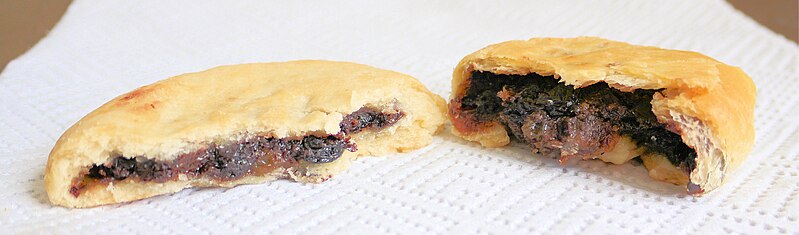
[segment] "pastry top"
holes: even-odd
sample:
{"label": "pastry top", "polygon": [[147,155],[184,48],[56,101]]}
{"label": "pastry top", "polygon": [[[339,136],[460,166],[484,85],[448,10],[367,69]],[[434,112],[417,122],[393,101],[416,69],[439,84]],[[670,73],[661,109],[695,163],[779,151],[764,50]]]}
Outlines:
{"label": "pastry top", "polygon": [[[653,98],[653,110],[659,121],[681,134],[683,141],[698,152],[697,166],[691,173],[691,181],[705,191],[718,187],[724,178],[726,172],[731,172],[743,162],[753,146],[754,138],[754,110],[756,90],[752,79],[740,69],[723,63],[696,52],[662,49],[657,47],[639,46],[593,37],[572,38],[537,38],[504,42],[486,47],[465,57],[458,65],[453,74],[451,99],[462,97],[469,85],[469,77],[472,71],[485,71],[497,74],[526,74],[535,73],[546,76],[554,75],[567,85],[573,85],[577,88],[601,82],[623,91],[631,91],[637,89],[665,89]],[[500,124],[494,123],[483,126],[476,130],[455,129],[456,134],[470,140],[478,141],[487,146],[502,146],[509,141],[508,134]]]}
{"label": "pastry top", "polygon": [[277,63],[260,63],[223,66],[200,72],[180,75],[145,86],[115,98],[87,115],[64,133],[50,153],[45,179],[48,191],[66,195],[69,183],[81,170],[94,163],[104,163],[114,156],[144,156],[158,160],[170,160],[183,153],[194,151],[207,144],[238,140],[256,135],[279,138],[317,134],[335,134],[340,131],[339,124],[344,116],[366,106],[390,110],[400,109],[406,116],[390,127],[386,132],[402,130],[421,136],[404,142],[382,143],[373,137],[378,133],[362,132],[351,136],[363,144],[357,154],[381,153],[421,147],[429,143],[429,135],[439,129],[445,120],[445,100],[425,88],[423,84],[408,75],[354,63],[323,61],[292,61]]}

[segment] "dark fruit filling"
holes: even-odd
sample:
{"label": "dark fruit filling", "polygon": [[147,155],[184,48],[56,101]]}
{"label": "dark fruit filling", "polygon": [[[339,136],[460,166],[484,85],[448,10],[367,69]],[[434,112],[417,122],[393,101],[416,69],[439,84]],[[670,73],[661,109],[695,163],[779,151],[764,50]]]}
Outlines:
{"label": "dark fruit filling", "polygon": [[399,121],[405,115],[403,112],[389,113],[384,113],[373,108],[365,107],[344,117],[342,121],[339,125],[343,133],[348,134],[357,133],[361,131],[370,129],[377,130],[390,126]]}
{"label": "dark fruit filling", "polygon": [[279,167],[294,166],[302,162],[315,163],[327,163],[336,160],[346,151],[355,152],[357,148],[355,143],[350,142],[349,134],[353,134],[366,130],[378,131],[394,124],[406,115],[399,110],[389,113],[373,107],[364,107],[344,117],[340,124],[341,132],[335,135],[318,136],[310,135],[302,137],[276,138],[256,137],[240,141],[218,144],[211,144],[197,151],[180,155],[173,160],[156,160],[141,156],[116,156],[108,163],[90,166],[83,177],[74,180],[70,192],[75,197],[79,196],[83,189],[93,185],[128,179],[143,182],[151,181],[161,183],[177,179],[179,175],[195,178],[202,177],[217,181],[236,180],[248,175],[267,173]]}
{"label": "dark fruit filling", "polygon": [[504,75],[476,71],[471,75],[469,88],[462,98],[453,100],[454,107],[451,111],[473,123],[455,125],[465,128],[481,123],[497,121],[505,125],[512,135],[530,145],[534,150],[543,154],[558,152],[563,158],[578,157],[585,158],[594,157],[611,150],[621,136],[628,136],[637,144],[652,152],[659,153],[667,157],[671,163],[688,172],[694,169],[696,155],[695,151],[683,143],[679,135],[666,129],[665,125],[658,122],[652,110],[651,103],[654,93],[660,91],[639,89],[632,92],[623,92],[613,88],[602,82],[578,89],[560,82],[552,76],[543,76],[535,74],[523,75]]}

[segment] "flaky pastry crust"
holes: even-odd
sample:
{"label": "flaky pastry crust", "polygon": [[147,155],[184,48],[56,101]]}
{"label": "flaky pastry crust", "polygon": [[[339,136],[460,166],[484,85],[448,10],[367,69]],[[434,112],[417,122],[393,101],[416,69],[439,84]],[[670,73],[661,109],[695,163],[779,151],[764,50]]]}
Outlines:
{"label": "flaky pastry crust", "polygon": [[[136,200],[156,195],[175,192],[188,187],[231,186],[264,182],[279,177],[288,177],[305,182],[316,182],[342,170],[350,163],[347,159],[362,155],[376,155],[413,150],[429,144],[433,135],[445,121],[445,101],[425,88],[420,82],[408,75],[354,63],[306,60],[277,63],[260,63],[223,66],[200,72],[180,75],[145,86],[115,98],[84,117],[62,135],[49,155],[45,176],[46,191],[52,204],[70,207],[84,207]],[[305,175],[285,175],[293,172],[286,169],[277,169],[269,174],[245,177],[234,181],[218,182],[205,179],[181,179],[164,183],[119,181],[110,183],[107,187],[91,188],[77,197],[69,194],[70,183],[87,166],[104,163],[114,156],[145,156],[159,160],[173,160],[177,155],[196,150],[207,144],[238,140],[255,135],[279,138],[319,134],[335,134],[340,131],[339,124],[344,116],[365,106],[402,110],[406,116],[390,127],[379,131],[365,131],[350,136],[358,146],[358,152],[347,152],[339,159],[330,163],[312,164]]]}
{"label": "flaky pastry crust", "polygon": [[[654,47],[640,46],[593,37],[572,38],[538,38],[510,41],[488,46],[463,58],[453,72],[451,99],[463,97],[469,85],[469,77],[472,71],[485,71],[497,74],[512,74],[521,75],[535,73],[546,76],[553,75],[561,81],[576,88],[589,86],[598,82],[604,82],[617,89],[624,91],[639,89],[665,89],[652,99],[653,110],[659,121],[681,135],[683,142],[697,151],[696,167],[690,174],[689,190],[698,195],[716,188],[745,160],[753,145],[754,139],[754,110],[756,90],[752,79],[739,68],[728,65],[696,52],[663,49]],[[487,147],[495,147],[507,145],[511,139],[502,124],[495,122],[473,127],[455,126],[454,133],[468,140],[476,141]],[[450,106],[450,117],[456,124],[462,116]]]}

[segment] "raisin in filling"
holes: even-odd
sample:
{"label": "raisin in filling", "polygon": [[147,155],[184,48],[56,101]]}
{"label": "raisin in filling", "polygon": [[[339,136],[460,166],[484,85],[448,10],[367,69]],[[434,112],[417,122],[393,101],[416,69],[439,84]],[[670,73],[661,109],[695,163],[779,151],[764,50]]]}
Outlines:
{"label": "raisin in filling", "polygon": [[173,160],[156,160],[143,156],[117,156],[107,163],[98,165],[93,163],[84,176],[75,180],[70,190],[71,194],[76,197],[86,188],[92,185],[128,179],[143,182],[156,182],[161,183],[177,179],[181,175],[194,178],[201,177],[217,181],[227,181],[239,179],[248,175],[270,172],[279,167],[293,166],[301,162],[316,163],[328,163],[337,159],[346,151],[353,152],[357,150],[356,144],[350,141],[349,135],[368,130],[377,131],[393,125],[405,116],[404,111],[384,112],[378,108],[365,107],[345,116],[340,124],[341,132],[335,135],[318,136],[310,135],[302,137],[278,138],[255,137],[240,141],[218,144],[212,144],[194,152],[182,154]]}
{"label": "raisin in filling", "polygon": [[374,108],[364,107],[344,117],[342,121],[339,125],[343,134],[348,134],[357,133],[364,130],[379,130],[392,125],[405,116],[404,112],[388,113],[384,113]]}
{"label": "raisin in filling", "polygon": [[651,101],[656,90],[638,89],[632,92],[623,92],[613,88],[602,82],[578,89],[560,82],[552,76],[542,76],[537,74],[521,75],[502,75],[488,72],[474,71],[471,76],[469,87],[462,98],[453,100],[458,115],[463,116],[472,124],[459,124],[463,129],[481,123],[497,121],[505,125],[512,135],[530,145],[534,150],[544,154],[559,152],[563,158],[596,156],[610,150],[620,136],[628,136],[637,144],[646,148],[646,150],[664,155],[674,165],[689,173],[694,168],[696,155],[695,151],[683,143],[680,136],[659,123],[651,109]]}

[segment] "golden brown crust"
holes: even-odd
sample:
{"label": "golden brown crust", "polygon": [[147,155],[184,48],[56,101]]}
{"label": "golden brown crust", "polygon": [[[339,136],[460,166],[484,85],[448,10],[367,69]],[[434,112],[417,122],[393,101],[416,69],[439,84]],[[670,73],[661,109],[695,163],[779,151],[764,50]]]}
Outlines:
{"label": "golden brown crust", "polygon": [[[349,163],[346,159],[362,155],[375,155],[417,149],[430,143],[433,135],[445,121],[445,101],[425,88],[419,81],[407,75],[353,63],[324,61],[293,61],[280,63],[264,63],[223,66],[200,72],[181,75],[145,86],[115,98],[87,115],[66,131],[58,141],[49,156],[45,177],[46,190],[52,203],[69,207],[84,207],[135,200],[161,194],[175,192],[191,186],[232,186],[244,183],[259,183],[278,177],[291,177],[298,181],[315,182],[342,170]],[[344,116],[366,106],[389,109],[395,106],[405,113],[405,117],[391,127],[378,131],[364,131],[351,136],[360,149],[355,153],[347,153],[338,160],[331,163],[313,165],[305,175],[298,175],[291,169],[276,169],[270,175],[248,177],[235,181],[219,183],[201,179],[185,179],[161,184],[118,182],[107,187],[90,188],[77,198],[68,193],[71,182],[86,166],[107,162],[114,155],[145,156],[159,160],[171,160],[180,154],[195,150],[206,144],[237,140],[255,135],[279,138],[318,133],[334,134],[339,132],[339,124]]]}
{"label": "golden brown crust", "polygon": [[[662,49],[654,47],[639,46],[592,37],[572,38],[534,38],[526,41],[518,40],[491,45],[467,56],[460,61],[453,74],[451,99],[461,98],[468,86],[468,76],[475,70],[503,74],[524,74],[535,73],[547,76],[553,75],[565,83],[580,88],[599,82],[606,82],[612,87],[625,91],[637,89],[665,89],[662,96],[657,94],[652,101],[653,109],[659,120],[680,133],[684,142],[698,151],[697,166],[690,174],[691,183],[699,186],[700,190],[691,192],[697,194],[717,188],[727,176],[743,162],[752,148],[754,137],[754,121],[755,87],[753,81],[741,70],[695,52]],[[479,142],[485,146],[501,146],[508,143],[508,135],[501,124],[487,124],[467,129],[456,125],[453,129],[456,135]],[[450,117],[454,122],[461,118],[450,106]]]}

